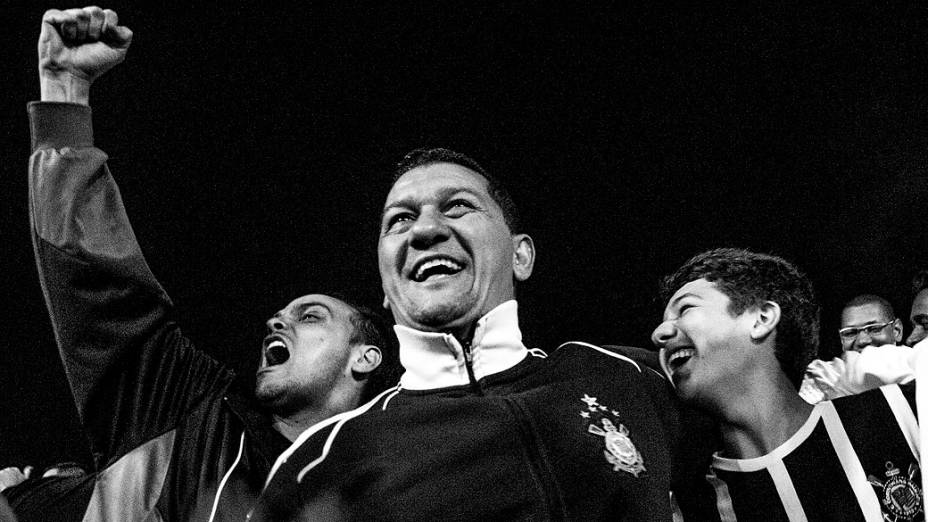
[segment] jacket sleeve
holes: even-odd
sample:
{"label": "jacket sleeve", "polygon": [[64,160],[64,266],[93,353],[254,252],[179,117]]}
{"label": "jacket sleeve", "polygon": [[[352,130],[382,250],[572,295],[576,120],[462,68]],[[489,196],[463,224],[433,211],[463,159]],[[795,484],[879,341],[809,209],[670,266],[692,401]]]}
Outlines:
{"label": "jacket sleeve", "polygon": [[39,276],[59,350],[83,425],[88,432],[98,469],[104,467],[139,445],[175,427],[181,416],[206,397],[221,393],[232,379],[231,372],[207,355],[194,349],[172,319],[172,302],[146,264],[127,217],[117,186],[106,165],[107,155],[93,146],[90,107],[72,104],[33,102],[28,107],[32,136],[32,154],[29,164],[29,208],[33,242]]}

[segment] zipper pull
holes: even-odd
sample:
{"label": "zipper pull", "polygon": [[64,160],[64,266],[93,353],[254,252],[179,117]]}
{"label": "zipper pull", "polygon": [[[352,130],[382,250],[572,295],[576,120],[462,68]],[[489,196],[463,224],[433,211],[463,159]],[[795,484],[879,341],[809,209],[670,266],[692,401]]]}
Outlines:
{"label": "zipper pull", "polygon": [[471,351],[471,344],[469,341],[462,344],[462,350],[464,357],[466,363],[468,367],[471,367],[473,363],[473,357]]}
{"label": "zipper pull", "polygon": [[466,342],[461,344],[462,352],[464,356],[466,370],[471,387],[477,395],[484,395],[483,390],[477,380],[475,374],[473,367],[473,357],[471,347],[471,341]]}

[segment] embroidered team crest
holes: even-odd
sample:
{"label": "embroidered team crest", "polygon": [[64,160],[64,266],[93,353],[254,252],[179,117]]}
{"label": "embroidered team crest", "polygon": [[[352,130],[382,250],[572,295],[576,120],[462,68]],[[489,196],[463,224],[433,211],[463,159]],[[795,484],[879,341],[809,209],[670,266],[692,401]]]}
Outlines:
{"label": "embroidered team crest", "polygon": [[877,491],[884,510],[883,519],[888,522],[913,522],[917,520],[923,520],[923,517],[916,517],[922,512],[921,499],[921,491],[915,478],[919,471],[918,466],[913,463],[909,465],[908,473],[904,474],[889,461],[886,461],[886,481],[882,482],[872,475],[867,476],[869,481]]}
{"label": "embroidered team crest", "polygon": [[622,424],[618,422],[619,412],[598,403],[596,398],[585,394],[581,401],[587,404],[586,410],[580,410],[581,417],[589,420],[588,433],[603,437],[605,446],[604,455],[608,463],[613,465],[613,471],[624,471],[636,477],[646,470],[643,464],[643,458],[633,443],[629,434],[629,430]]}

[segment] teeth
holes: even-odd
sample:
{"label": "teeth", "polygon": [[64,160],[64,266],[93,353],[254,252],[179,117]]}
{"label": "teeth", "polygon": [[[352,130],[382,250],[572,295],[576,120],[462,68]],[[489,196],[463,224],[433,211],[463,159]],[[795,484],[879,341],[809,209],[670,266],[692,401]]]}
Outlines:
{"label": "teeth", "polygon": [[425,272],[425,271],[438,266],[443,266],[455,270],[460,270],[462,267],[455,262],[449,259],[442,258],[440,259],[436,259],[430,260],[420,265],[415,274],[416,280],[421,279]]}
{"label": "teeth", "polygon": [[686,358],[687,359],[695,355],[695,350],[690,348],[684,348],[676,351],[671,354],[668,358],[668,364],[680,359]]}
{"label": "teeth", "polygon": [[274,366],[283,363],[289,359],[290,355],[285,343],[278,339],[273,339],[267,346],[265,350],[265,358],[268,366]]}

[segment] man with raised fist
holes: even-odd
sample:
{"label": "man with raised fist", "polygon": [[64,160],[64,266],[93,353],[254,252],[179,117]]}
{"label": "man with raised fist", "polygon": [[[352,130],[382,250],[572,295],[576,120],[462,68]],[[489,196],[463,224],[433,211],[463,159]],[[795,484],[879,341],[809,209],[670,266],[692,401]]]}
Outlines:
{"label": "man with raised fist", "polygon": [[255,394],[242,391],[232,370],[195,348],[176,323],[173,304],[150,270],[133,233],[116,184],[106,164],[107,154],[94,147],[88,94],[95,79],[124,60],[133,36],[113,11],[92,7],[45,13],[38,46],[41,101],[29,104],[32,138],[29,183],[33,242],[42,286],[63,361],[82,423],[90,437],[97,477],[84,520],[242,520],[279,454],[305,429],[322,420],[354,408],[391,384],[397,363],[385,323],[373,311],[327,295],[311,294],[296,299],[267,321],[267,335],[261,345]]}

